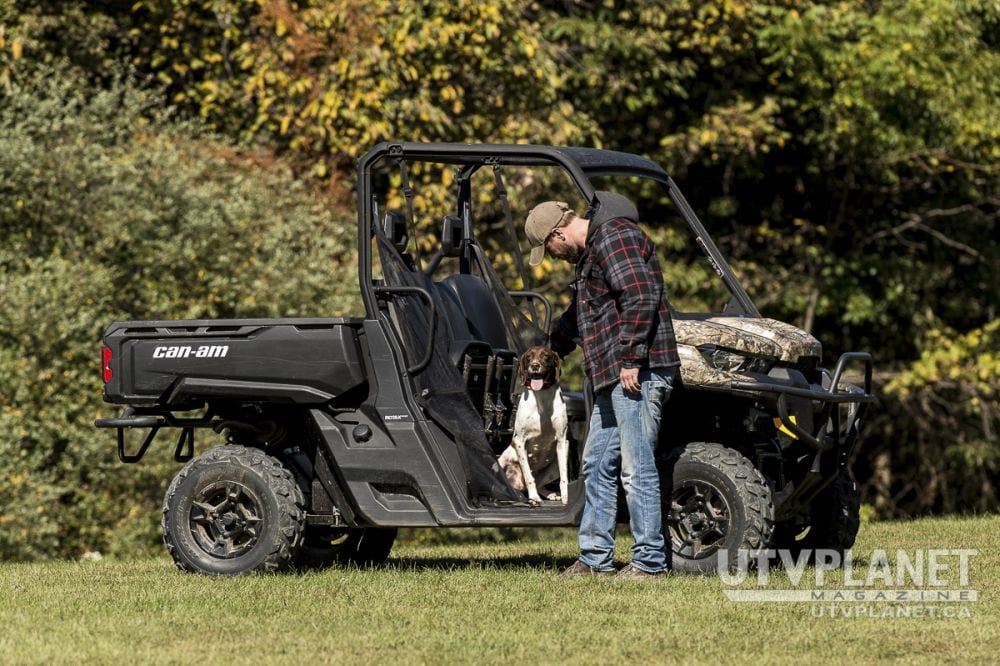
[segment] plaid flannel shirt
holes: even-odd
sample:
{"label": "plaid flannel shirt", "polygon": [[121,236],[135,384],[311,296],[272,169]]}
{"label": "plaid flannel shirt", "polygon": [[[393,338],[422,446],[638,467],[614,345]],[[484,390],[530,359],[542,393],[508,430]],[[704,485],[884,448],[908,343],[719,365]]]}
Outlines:
{"label": "plaid flannel shirt", "polygon": [[631,220],[619,217],[604,222],[589,234],[586,246],[576,266],[573,302],[554,327],[551,342],[552,349],[564,357],[580,343],[584,356],[584,369],[597,392],[618,382],[621,368],[663,368],[677,366],[680,362],[662,275],[652,240]]}

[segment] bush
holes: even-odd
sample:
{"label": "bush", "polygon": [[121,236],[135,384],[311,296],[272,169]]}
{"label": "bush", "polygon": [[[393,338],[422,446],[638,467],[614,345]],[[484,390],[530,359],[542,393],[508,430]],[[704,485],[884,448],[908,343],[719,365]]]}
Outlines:
{"label": "bush", "polygon": [[84,90],[55,71],[0,92],[0,293],[5,294],[0,305],[0,558],[19,559],[75,556],[87,550],[122,551],[159,547],[156,524],[163,487],[175,468],[164,461],[124,468],[115,459],[113,435],[93,428],[94,417],[114,413],[100,400],[99,351],[102,330],[113,320],[215,317],[318,316],[359,312],[356,290],[355,220],[329,213],[339,199],[307,190],[281,163],[263,154],[243,154],[189,123],[172,123],[168,112],[154,111],[158,97],[121,76],[105,90]]}

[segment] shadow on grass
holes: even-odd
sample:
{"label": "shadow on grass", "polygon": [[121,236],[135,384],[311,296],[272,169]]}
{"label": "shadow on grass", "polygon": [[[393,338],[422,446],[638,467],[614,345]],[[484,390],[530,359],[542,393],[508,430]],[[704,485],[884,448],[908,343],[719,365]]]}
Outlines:
{"label": "shadow on grass", "polygon": [[[570,556],[554,556],[550,554],[541,553],[502,557],[475,556],[465,557],[392,557],[384,563],[359,567],[366,570],[445,571],[468,570],[514,570],[533,569],[559,572],[574,563],[577,558]],[[867,568],[869,561],[869,557],[861,556],[853,559],[852,565],[854,569]],[[768,562],[768,569],[772,572],[782,571],[786,568],[780,560],[775,559]],[[792,564],[804,565],[806,570],[812,571],[817,567],[814,559],[810,558],[800,563],[793,560]],[[842,571],[844,567],[840,565],[827,569],[834,571]]]}
{"label": "shadow on grass", "polygon": [[556,572],[560,571],[574,562],[576,558],[563,556],[555,557],[544,553],[509,557],[409,557],[391,558],[384,564],[370,568],[415,571],[441,570],[445,571],[464,570],[514,570],[533,569]]}

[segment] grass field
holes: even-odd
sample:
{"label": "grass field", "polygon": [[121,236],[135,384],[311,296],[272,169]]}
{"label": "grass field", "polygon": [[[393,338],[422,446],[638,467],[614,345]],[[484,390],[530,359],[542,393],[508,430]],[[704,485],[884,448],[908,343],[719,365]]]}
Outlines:
{"label": "grass field", "polygon": [[[881,661],[995,663],[1000,653],[1000,516],[865,524],[855,547],[855,575],[863,578],[874,549],[886,549],[894,560],[896,550],[975,548],[967,587],[979,591],[976,603],[924,603],[940,615],[907,618],[818,616],[812,603],[736,603],[725,598],[726,585],[717,577],[674,576],[652,581],[556,579],[557,570],[573,561],[577,549],[572,532],[550,541],[479,545],[398,547],[387,565],[374,570],[332,569],[316,573],[216,579],[178,573],[168,559],[41,564],[0,564],[0,661],[7,663],[413,663],[727,663],[814,662],[872,663]],[[792,589],[786,572],[771,571],[771,588]],[[957,558],[950,558],[951,568],[940,575],[958,588]],[[837,588],[843,573],[827,574],[826,589]],[[626,562],[628,539],[619,538],[620,562]],[[945,606],[957,611],[972,617],[941,617]],[[865,605],[879,612],[894,605],[879,602]],[[807,569],[804,579],[814,588],[814,572]],[[753,590],[755,578],[740,587]]]}

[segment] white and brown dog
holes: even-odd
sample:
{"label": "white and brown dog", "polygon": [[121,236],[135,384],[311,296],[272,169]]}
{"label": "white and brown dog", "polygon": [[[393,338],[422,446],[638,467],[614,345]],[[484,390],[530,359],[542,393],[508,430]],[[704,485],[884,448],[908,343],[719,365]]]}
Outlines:
{"label": "white and brown dog", "polygon": [[519,374],[524,388],[517,406],[512,443],[499,457],[499,462],[513,487],[527,492],[530,504],[542,504],[538,488],[543,488],[558,477],[559,481],[559,494],[550,494],[546,499],[568,502],[568,466],[567,412],[558,383],[560,358],[554,351],[542,346],[535,346],[527,350],[520,359]]}

